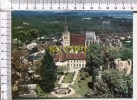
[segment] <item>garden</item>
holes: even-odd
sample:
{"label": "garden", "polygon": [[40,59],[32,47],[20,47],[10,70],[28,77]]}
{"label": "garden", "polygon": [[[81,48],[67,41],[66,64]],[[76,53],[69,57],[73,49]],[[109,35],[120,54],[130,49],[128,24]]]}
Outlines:
{"label": "garden", "polygon": [[92,81],[92,77],[88,74],[89,73],[82,70],[78,73],[77,78],[78,79],[76,79],[74,84],[69,87],[72,87],[75,91],[76,93],[83,97],[86,93],[92,93],[92,90],[88,87],[88,83]]}
{"label": "garden", "polygon": [[76,73],[69,72],[67,73],[66,73],[64,78],[62,82],[63,83],[69,83],[73,82],[73,78],[75,74]]}

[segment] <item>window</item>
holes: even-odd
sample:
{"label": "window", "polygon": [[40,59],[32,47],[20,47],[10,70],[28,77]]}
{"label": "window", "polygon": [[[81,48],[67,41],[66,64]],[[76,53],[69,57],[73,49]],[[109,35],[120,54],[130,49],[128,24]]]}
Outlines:
{"label": "window", "polygon": [[79,67],[81,67],[81,64],[79,64]]}

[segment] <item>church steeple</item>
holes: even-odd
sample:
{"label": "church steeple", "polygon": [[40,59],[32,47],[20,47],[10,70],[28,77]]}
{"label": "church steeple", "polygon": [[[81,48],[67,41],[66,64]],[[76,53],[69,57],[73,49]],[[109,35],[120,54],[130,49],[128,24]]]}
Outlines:
{"label": "church steeple", "polygon": [[64,31],[67,32],[68,32],[68,28],[66,16],[65,15],[65,20]]}
{"label": "church steeple", "polygon": [[64,31],[62,35],[63,35],[63,46],[69,46],[70,44],[70,32],[69,32],[67,23],[66,16],[65,16],[64,29]]}

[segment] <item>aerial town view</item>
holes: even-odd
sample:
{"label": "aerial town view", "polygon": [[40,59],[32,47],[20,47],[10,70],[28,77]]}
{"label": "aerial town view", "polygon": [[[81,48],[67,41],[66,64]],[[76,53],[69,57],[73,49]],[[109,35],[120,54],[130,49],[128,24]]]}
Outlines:
{"label": "aerial town view", "polygon": [[75,99],[82,98],[133,98],[133,32],[133,12],[111,11],[13,11],[12,14],[12,74],[12,97],[15,98],[68,98],[77,98]]}

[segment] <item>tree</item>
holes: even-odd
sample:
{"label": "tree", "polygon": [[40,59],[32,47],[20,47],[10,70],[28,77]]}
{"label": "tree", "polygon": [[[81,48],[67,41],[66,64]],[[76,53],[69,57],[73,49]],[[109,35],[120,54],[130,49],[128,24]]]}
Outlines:
{"label": "tree", "polygon": [[109,97],[114,98],[112,97],[121,98],[132,98],[133,94],[133,76],[131,75],[126,75],[121,73],[116,70],[112,69],[108,69],[110,70],[106,70],[102,72],[102,78],[97,81],[94,86],[95,90],[94,96],[97,97],[107,97],[107,98]]}
{"label": "tree", "polygon": [[104,53],[103,49],[100,45],[96,44],[93,44],[87,48],[87,54],[86,52],[87,57],[86,61],[87,59],[87,65],[86,63],[87,66],[92,68],[95,67],[99,68],[101,64],[102,65],[104,62]]}
{"label": "tree", "polygon": [[132,61],[133,57],[133,50],[129,48],[123,48],[120,52],[120,58],[122,58],[124,60],[131,59]]}
{"label": "tree", "polygon": [[64,65],[60,66],[58,66],[57,70],[59,73],[62,72],[66,71],[70,68],[68,66]]}
{"label": "tree", "polygon": [[101,67],[103,63],[104,65],[104,51],[102,47],[100,45],[96,44],[93,44],[87,48],[86,57],[87,55],[86,62],[87,62],[86,65],[87,67],[91,68],[92,72],[91,70],[92,78],[92,83],[94,84],[96,81],[96,76],[98,76],[98,72],[100,65]]}
{"label": "tree", "polygon": [[25,43],[27,41],[27,37],[28,37],[26,32],[22,31],[19,31],[16,37],[17,37],[18,43],[20,46],[20,42],[23,43]]}
{"label": "tree", "polygon": [[105,56],[104,61],[105,59],[105,63],[107,66],[107,68],[109,64],[112,68],[115,64],[114,65],[114,61],[115,59],[120,58],[120,48],[116,47],[111,47],[113,48],[105,48],[104,54]]}
{"label": "tree", "polygon": [[29,32],[29,33],[32,38],[33,39],[37,39],[37,38],[39,31],[36,29],[31,29]]}
{"label": "tree", "polygon": [[58,40],[56,43],[57,46],[61,46],[62,45],[61,41]]}
{"label": "tree", "polygon": [[44,91],[49,93],[50,92],[54,89],[55,85],[54,84],[57,78],[56,69],[57,69],[53,60],[53,58],[50,53],[49,50],[46,49],[45,52],[46,52],[43,58],[41,68],[41,74],[42,80],[40,82],[40,86],[43,90]]}

